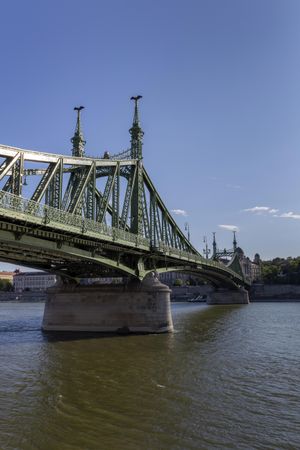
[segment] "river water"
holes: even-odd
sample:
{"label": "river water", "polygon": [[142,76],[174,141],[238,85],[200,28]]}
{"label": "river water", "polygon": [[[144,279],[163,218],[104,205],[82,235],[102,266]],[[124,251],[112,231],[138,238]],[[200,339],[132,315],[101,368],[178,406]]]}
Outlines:
{"label": "river water", "polygon": [[200,304],[173,304],[174,333],[161,335],[101,337],[93,336],[49,336],[39,331],[44,305],[39,303],[0,303],[0,450],[97,450],[268,449],[300,449],[300,303],[267,303],[233,306],[208,306]]}

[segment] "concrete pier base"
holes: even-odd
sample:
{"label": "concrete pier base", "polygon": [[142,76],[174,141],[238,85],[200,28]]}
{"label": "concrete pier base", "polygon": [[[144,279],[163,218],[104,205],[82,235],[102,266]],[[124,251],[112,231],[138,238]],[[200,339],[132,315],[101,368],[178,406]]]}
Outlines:
{"label": "concrete pier base", "polygon": [[124,333],[160,333],[173,331],[173,327],[170,304],[170,289],[154,277],[150,277],[141,282],[133,282],[127,285],[94,285],[90,286],[66,285],[59,285],[48,289],[42,326],[43,331],[103,332]]}
{"label": "concrete pier base", "polygon": [[241,304],[248,304],[249,302],[249,298],[248,291],[242,288],[241,289],[235,290],[217,290],[213,292],[210,293],[207,300],[207,304],[212,305],[218,305]]}

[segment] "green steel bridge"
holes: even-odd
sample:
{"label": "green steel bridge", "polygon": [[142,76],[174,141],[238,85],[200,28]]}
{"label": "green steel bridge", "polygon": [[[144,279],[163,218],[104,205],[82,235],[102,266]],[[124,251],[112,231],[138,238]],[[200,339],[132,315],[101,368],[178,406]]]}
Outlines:
{"label": "green steel bridge", "polygon": [[85,152],[85,142],[81,128],[81,107],[75,108],[77,115],[75,133],[71,140],[73,147],[70,156],[28,150],[0,145],[0,260],[23,265],[55,273],[70,280],[103,276],[127,276],[142,280],[153,271],[159,273],[175,271],[194,273],[218,287],[236,288],[250,285],[241,268],[236,254],[228,266],[200,255],[177,225],[158,193],[143,165],[142,148],[143,131],[140,126],[138,104],[141,96],[131,97],[134,102],[133,124],[129,131],[131,136],[130,148],[117,155],[110,156],[106,151],[103,157],[89,157]]}

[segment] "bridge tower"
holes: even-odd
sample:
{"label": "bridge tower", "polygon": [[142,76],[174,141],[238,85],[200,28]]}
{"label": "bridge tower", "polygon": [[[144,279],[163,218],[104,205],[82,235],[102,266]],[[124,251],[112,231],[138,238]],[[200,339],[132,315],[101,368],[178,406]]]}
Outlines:
{"label": "bridge tower", "polygon": [[[94,166],[89,168],[85,167],[79,167],[73,166],[62,201],[62,209],[72,214],[83,216],[90,219],[93,219],[95,214],[95,197],[94,193],[95,189],[95,164]],[[77,113],[76,123],[74,135],[71,139],[71,143],[73,144],[72,151],[72,156],[82,158],[85,156],[85,146],[86,142],[83,137],[81,126],[81,111],[85,108],[82,106],[74,107],[74,109]]]}
{"label": "bridge tower", "polygon": [[80,106],[78,107],[74,107],[74,110],[77,111],[77,118],[75,130],[74,135],[71,139],[71,143],[73,144],[72,153],[72,155],[78,157],[82,157],[86,154],[84,149],[86,142],[83,138],[83,134],[81,128],[81,112],[84,108],[84,106]]}
{"label": "bridge tower", "polygon": [[216,237],[215,238],[216,232],[213,232],[213,251],[212,258],[215,259],[216,259],[217,250]]}
{"label": "bridge tower", "polygon": [[131,201],[131,208],[130,231],[135,234],[142,235],[143,233],[143,183],[142,144],[143,146],[142,140],[144,133],[140,126],[139,116],[138,103],[143,96],[140,95],[131,97],[134,102],[134,107],[133,124],[129,131],[131,138],[131,158],[139,160],[136,167],[132,166],[131,171],[132,194]]}
{"label": "bridge tower", "polygon": [[237,247],[236,232],[237,231],[233,231],[233,250],[235,254]]}

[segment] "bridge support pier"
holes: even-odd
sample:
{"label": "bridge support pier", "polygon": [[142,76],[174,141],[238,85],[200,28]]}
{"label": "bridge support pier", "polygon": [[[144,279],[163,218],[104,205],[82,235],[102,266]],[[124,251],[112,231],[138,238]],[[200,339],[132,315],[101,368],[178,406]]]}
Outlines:
{"label": "bridge support pier", "polygon": [[55,331],[119,333],[125,334],[130,333],[160,333],[172,331],[173,327],[170,304],[170,289],[154,277],[148,277],[142,282],[135,281],[125,285],[93,285],[89,286],[75,285],[58,285],[48,289],[42,327],[43,331]]}
{"label": "bridge support pier", "polygon": [[220,289],[213,292],[209,294],[209,296],[207,300],[207,304],[212,305],[218,305],[241,304],[249,304],[249,297],[248,292],[245,288],[241,288],[236,290],[230,290]]}

